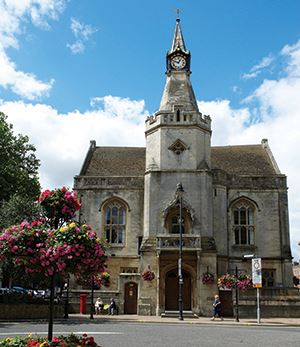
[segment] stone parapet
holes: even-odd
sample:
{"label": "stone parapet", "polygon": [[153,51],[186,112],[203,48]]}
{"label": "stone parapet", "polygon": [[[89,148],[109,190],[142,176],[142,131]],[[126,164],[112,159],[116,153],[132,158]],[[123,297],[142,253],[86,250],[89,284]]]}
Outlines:
{"label": "stone parapet", "polygon": [[100,188],[98,189],[121,188],[140,189],[144,189],[144,177],[110,177],[88,176],[75,176],[74,189],[78,191],[86,189],[95,189]]}
{"label": "stone parapet", "polygon": [[177,115],[176,110],[173,112],[165,112],[161,111],[151,116],[146,119],[146,133],[152,131],[158,127],[171,126],[196,126],[201,128],[210,132],[211,130],[211,119],[209,115],[204,115],[200,112],[190,111],[183,111],[178,114]]}
{"label": "stone parapet", "polygon": [[212,171],[213,185],[222,185],[232,189],[282,189],[284,190],[287,189],[286,180],[286,175],[270,176],[264,176],[230,175],[223,171],[214,169]]}

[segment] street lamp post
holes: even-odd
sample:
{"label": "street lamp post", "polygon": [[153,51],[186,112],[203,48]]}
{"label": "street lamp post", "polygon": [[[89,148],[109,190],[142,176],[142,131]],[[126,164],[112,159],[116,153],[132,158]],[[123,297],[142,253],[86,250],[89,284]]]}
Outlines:
{"label": "street lamp post", "polygon": [[[239,293],[238,287],[236,282],[235,288],[236,302],[236,308],[235,321],[238,322],[239,322],[239,303],[238,299]],[[236,265],[235,272],[236,280],[238,277],[238,268]]]}
{"label": "street lamp post", "polygon": [[67,319],[69,318],[68,312],[69,300],[69,278],[68,276],[67,281],[64,285],[65,293],[64,312],[64,318]]}
{"label": "street lamp post", "polygon": [[93,319],[94,318],[93,313],[94,315],[94,275],[91,275],[91,293],[90,310],[90,319]]}
{"label": "street lamp post", "polygon": [[262,286],[262,281],[261,262],[261,258],[256,257],[253,253],[248,255],[244,255],[244,258],[248,258],[252,259],[252,277],[253,285],[257,290],[257,322],[259,325],[261,321],[260,306],[260,294],[259,290]]}
{"label": "street lamp post", "polygon": [[178,269],[179,287],[178,298],[179,315],[178,320],[183,320],[183,285],[182,264],[182,214],[182,195],[184,192],[183,188],[181,183],[178,183],[177,186],[176,194],[177,198],[177,203],[179,203],[179,221],[178,219],[179,225],[179,250]]}

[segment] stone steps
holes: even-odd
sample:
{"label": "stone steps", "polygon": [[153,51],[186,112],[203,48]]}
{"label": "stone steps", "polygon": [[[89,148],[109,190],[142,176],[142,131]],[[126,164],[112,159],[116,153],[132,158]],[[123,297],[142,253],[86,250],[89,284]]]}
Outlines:
{"label": "stone steps", "polygon": [[[164,312],[161,315],[162,318],[175,318],[179,316],[179,312],[178,311],[174,311],[168,310]],[[183,311],[183,317],[186,318],[199,318],[198,315],[197,315],[191,311]]]}

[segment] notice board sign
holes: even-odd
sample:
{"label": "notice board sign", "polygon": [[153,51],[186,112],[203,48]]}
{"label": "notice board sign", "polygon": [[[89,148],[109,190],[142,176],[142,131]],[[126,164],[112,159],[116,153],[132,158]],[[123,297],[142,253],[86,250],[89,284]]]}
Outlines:
{"label": "notice board sign", "polygon": [[261,288],[262,286],[262,271],[261,262],[261,258],[253,258],[252,261],[252,277],[253,287],[257,288]]}

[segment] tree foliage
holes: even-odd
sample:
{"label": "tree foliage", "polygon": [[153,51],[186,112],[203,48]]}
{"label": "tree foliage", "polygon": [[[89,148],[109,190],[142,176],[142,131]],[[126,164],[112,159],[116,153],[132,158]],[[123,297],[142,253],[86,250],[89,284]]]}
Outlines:
{"label": "tree foliage", "polygon": [[37,204],[32,197],[25,196],[21,196],[14,193],[8,201],[4,201],[0,209],[0,230],[12,225],[18,224],[24,220],[26,220],[30,222],[38,218],[39,218],[40,212]]}
{"label": "tree foliage", "polygon": [[7,117],[4,113],[0,112],[0,195],[0,207],[4,201],[9,201],[12,196],[15,195],[31,198],[35,201],[38,196],[40,191],[40,186],[38,178],[38,169],[40,164],[35,155],[36,148],[31,144],[30,145],[28,136],[22,135],[14,135],[12,124],[7,122]]}

